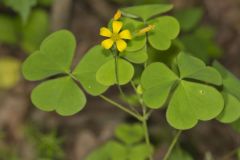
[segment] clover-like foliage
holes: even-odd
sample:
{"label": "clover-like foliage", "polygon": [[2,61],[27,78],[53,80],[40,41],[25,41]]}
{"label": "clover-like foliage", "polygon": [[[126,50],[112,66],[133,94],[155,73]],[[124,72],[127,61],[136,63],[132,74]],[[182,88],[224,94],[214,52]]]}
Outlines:
{"label": "clover-like foliage", "polygon": [[70,76],[71,70],[72,61],[74,54],[76,46],[76,41],[74,37],[71,32],[64,30],[54,33],[45,39],[41,44],[40,49],[27,58],[23,65],[23,74],[26,79],[34,81],[37,80],[43,80],[54,76],[54,79],[48,80],[42,83],[33,90],[31,97],[33,104],[39,108],[45,111],[55,111],[61,115],[71,115],[76,113],[81,110],[85,106],[86,102],[86,97],[82,91]]}
{"label": "clover-like foliage", "polygon": [[[118,35],[109,29],[104,28],[109,34],[108,38],[116,40],[109,48],[99,45],[94,46],[87,51],[74,69],[72,63],[76,47],[76,41],[71,32],[65,30],[57,31],[46,38],[42,43],[39,49],[27,58],[23,65],[23,75],[29,81],[44,81],[33,89],[31,97],[33,104],[43,111],[55,111],[61,115],[72,115],[83,109],[86,103],[86,98],[81,87],[89,94],[93,96],[100,96],[112,86],[117,85],[121,93],[121,86],[131,83],[136,92],[135,96],[138,102],[149,109],[159,109],[164,106],[167,106],[166,117],[169,124],[174,128],[183,130],[192,128],[200,121],[207,121],[215,118],[221,122],[226,123],[238,122],[240,115],[240,83],[238,79],[229,72],[218,62],[214,62],[212,67],[206,65],[203,61],[182,51],[181,44],[176,39],[180,30],[179,22],[172,16],[160,15],[172,10],[172,5],[147,5],[120,9],[123,12],[118,11],[116,15],[120,30],[127,31],[128,38],[124,43],[124,50],[119,50],[119,46],[117,46]],[[123,125],[116,130],[116,137],[123,143],[115,142],[111,142],[104,147],[101,152],[105,157],[105,153],[109,148],[113,149],[113,155],[106,155],[113,159],[115,158],[110,156],[118,155],[122,160],[126,158],[126,151],[124,145],[136,145],[142,138],[141,126],[135,125],[130,127]],[[136,155],[143,153],[142,157],[146,157],[148,152],[143,152],[144,149],[150,151],[149,146],[143,145],[137,145],[129,159],[142,159]],[[139,114],[135,117],[140,120],[145,117]],[[109,25],[117,21],[114,16]],[[197,22],[193,21],[191,27]],[[106,35],[102,30],[102,35]],[[103,159],[109,159],[109,157]]]}
{"label": "clover-like foliage", "polygon": [[[133,18],[130,20],[125,20],[126,26],[129,30],[134,31],[135,31],[142,28],[144,29],[139,31],[138,36],[137,36],[131,41],[129,47],[126,49],[130,51],[135,51],[141,49],[145,44],[147,38],[152,47],[159,50],[167,50],[171,45],[171,41],[176,38],[179,33],[180,29],[180,26],[178,22],[174,17],[168,16],[161,16],[159,17],[158,15],[162,14],[172,9],[172,5],[159,5],[155,4],[157,5],[148,5],[132,7],[122,9],[123,14],[124,14],[128,17]],[[169,29],[169,26],[171,26],[171,29]],[[147,35],[146,32],[150,32]],[[143,28],[145,26],[146,28]]]}
{"label": "clover-like foliage", "polygon": [[224,104],[223,98],[221,94],[217,90],[217,89],[208,84],[218,85],[222,85],[222,80],[221,76],[217,71],[217,70],[211,67],[206,67],[204,63],[200,60],[184,53],[180,53],[177,58],[178,69],[180,73],[178,75],[169,69],[165,64],[158,62],[150,64],[142,74],[141,82],[144,90],[143,97],[144,101],[148,107],[156,109],[162,107],[166,102],[169,96],[171,91],[173,90],[173,94],[170,98],[169,105],[167,111],[167,119],[170,124],[174,127],[180,129],[187,129],[191,128],[197,124],[198,120],[209,120],[214,118],[222,111]]}
{"label": "clover-like foliage", "polygon": [[107,50],[104,49],[99,45],[92,47],[85,55],[78,64],[76,68],[74,69],[73,74],[81,83],[84,88],[87,92],[88,93],[94,96],[101,94],[107,90],[109,86],[106,86],[99,83],[98,82],[96,79],[96,74],[100,67],[107,62],[112,59],[110,55],[111,53]]}
{"label": "clover-like foliage", "polygon": [[223,112],[218,116],[218,120],[224,123],[231,123],[237,120],[239,120],[240,116],[240,82],[235,76],[222,66],[219,62],[215,61],[213,64],[214,67],[219,71],[222,76],[223,80],[223,87],[222,92],[225,102],[225,106]]}
{"label": "clover-like foliage", "polygon": [[152,147],[149,146],[143,143],[142,142],[142,141],[144,137],[144,133],[143,129],[141,125],[137,123],[138,124],[122,124],[117,127],[115,131],[115,135],[117,139],[118,140],[113,140],[108,142],[92,153],[88,156],[87,155],[87,160],[100,160],[98,159],[105,160],[144,160],[149,157],[148,156],[152,154],[153,150]]}

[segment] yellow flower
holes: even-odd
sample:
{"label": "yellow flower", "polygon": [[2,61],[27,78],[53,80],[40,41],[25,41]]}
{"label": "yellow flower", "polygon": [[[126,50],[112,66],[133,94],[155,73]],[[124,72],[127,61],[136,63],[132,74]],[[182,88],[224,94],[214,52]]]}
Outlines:
{"label": "yellow flower", "polygon": [[139,36],[144,34],[154,29],[155,29],[155,25],[148,25],[148,26],[140,30],[137,34]]}
{"label": "yellow flower", "polygon": [[118,10],[115,14],[113,18],[115,21],[119,20],[121,18],[122,14],[120,10]]}
{"label": "yellow flower", "polygon": [[122,27],[123,27],[123,23],[119,21],[113,21],[112,24],[112,31],[111,31],[107,28],[106,27],[102,27],[100,30],[100,35],[105,37],[109,37],[100,44],[106,49],[110,49],[115,43],[119,52],[122,52],[126,49],[127,45],[127,43],[123,40],[128,40],[132,39],[132,38],[131,34],[129,30],[125,30],[121,31]]}

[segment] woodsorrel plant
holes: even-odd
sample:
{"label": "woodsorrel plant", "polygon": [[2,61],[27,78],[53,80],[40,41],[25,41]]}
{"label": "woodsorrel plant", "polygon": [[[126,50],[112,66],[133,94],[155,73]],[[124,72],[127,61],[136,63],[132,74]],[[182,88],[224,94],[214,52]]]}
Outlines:
{"label": "woodsorrel plant", "polygon": [[[118,138],[125,137],[129,129],[135,127],[137,139],[122,138],[125,144],[131,144],[139,141],[138,134],[141,138],[141,129],[145,139],[145,146],[135,152],[116,152],[118,159],[143,160],[147,158],[152,160],[152,147],[149,136],[147,122],[152,112],[166,105],[166,118],[168,123],[175,129],[179,130],[167,152],[164,159],[168,159],[171,152],[182,130],[186,130],[196,126],[199,121],[208,121],[214,119],[224,123],[231,123],[239,119],[240,115],[240,83],[238,79],[224,68],[219,62],[214,61],[212,66],[208,66],[201,60],[181,51],[178,46],[175,40],[180,32],[180,27],[178,22],[174,17],[163,14],[171,10],[173,5],[163,4],[165,5],[158,4],[154,5],[147,5],[124,8],[118,11],[108,25],[110,27],[104,27],[100,29],[100,35],[107,38],[103,41],[101,45],[96,45],[89,50],[74,69],[71,69],[73,57],[76,47],[76,41],[72,33],[66,30],[58,31],[52,34],[43,41],[39,50],[29,56],[23,65],[23,73],[25,78],[32,81],[45,80],[33,90],[31,96],[31,100],[35,106],[44,111],[54,111],[63,116],[67,116],[75,114],[82,110],[86,104],[86,97],[83,91],[93,96],[98,96],[109,103],[134,117],[141,123],[140,128],[138,125],[130,127],[124,125],[122,131],[116,134]],[[127,85],[131,85],[138,99],[138,106],[124,106],[111,99],[104,95],[107,90],[116,85],[121,95],[127,99],[128,97],[121,87]],[[135,156],[143,152],[143,150],[148,151],[142,158],[127,156],[127,153],[134,153]],[[112,153],[105,159],[117,159]],[[122,146],[114,145],[120,148],[124,146]]]}

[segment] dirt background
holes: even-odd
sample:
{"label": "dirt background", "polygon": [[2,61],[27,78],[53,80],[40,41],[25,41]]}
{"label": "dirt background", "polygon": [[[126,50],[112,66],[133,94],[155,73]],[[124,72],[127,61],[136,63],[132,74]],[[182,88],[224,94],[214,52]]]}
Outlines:
{"label": "dirt background", "polygon": [[[0,141],[0,146],[4,147],[8,146],[16,148],[17,152],[22,160],[34,160],[35,153],[33,145],[28,140],[24,131],[26,124],[30,123],[39,128],[44,132],[46,132],[52,129],[56,129],[58,136],[65,138],[62,146],[67,155],[65,160],[83,160],[85,155],[93,149],[113,136],[113,130],[117,124],[126,121],[133,121],[123,113],[95,97],[88,97],[88,106],[79,114],[67,118],[58,116],[54,113],[45,113],[33,107],[29,99],[31,90],[36,84],[28,82],[22,79],[17,86],[10,90],[0,92],[0,129],[4,131],[6,135],[4,139]],[[100,42],[102,38],[98,36],[100,26],[106,25],[108,19],[112,17],[117,8],[121,6],[116,3],[105,0],[58,0],[50,10],[52,27],[53,31],[62,28],[67,28],[71,30],[77,38],[78,44],[77,53],[75,64],[79,60],[90,47]],[[221,59],[222,63],[237,76],[240,77],[240,0],[171,0],[177,9],[193,6],[202,6],[205,10],[203,23],[212,24],[217,30],[216,42],[224,49],[224,55]],[[240,145],[240,135],[233,131],[231,127],[219,123],[215,121],[205,123],[201,123],[193,129],[184,132],[180,139],[181,146],[192,154],[198,160],[203,160],[204,155],[208,152],[212,153],[216,160],[220,160],[223,156],[227,154]],[[166,151],[169,144],[168,138],[174,135],[175,131],[166,125],[163,111],[155,112],[149,122],[152,139],[158,145],[156,151],[155,159],[160,160]],[[13,55],[23,61],[26,57],[20,49],[10,46],[0,45],[0,55]],[[158,138],[168,137],[166,141]]]}

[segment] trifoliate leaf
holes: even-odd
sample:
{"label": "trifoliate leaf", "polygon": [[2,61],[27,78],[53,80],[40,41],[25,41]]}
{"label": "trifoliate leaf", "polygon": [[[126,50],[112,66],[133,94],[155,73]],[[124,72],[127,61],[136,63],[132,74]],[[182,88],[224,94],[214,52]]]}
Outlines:
{"label": "trifoliate leaf", "polygon": [[73,74],[80,82],[86,91],[90,94],[95,96],[105,92],[108,87],[101,84],[96,80],[96,73],[100,67],[112,58],[110,55],[110,51],[108,50],[103,49],[103,47],[99,45],[97,45],[89,50],[81,60],[73,72]]}
{"label": "trifoliate leaf", "polygon": [[220,121],[224,123],[231,123],[239,119],[240,117],[240,101],[234,96],[233,96],[230,94],[226,92],[221,93],[223,94],[225,104],[224,108],[222,112],[222,113],[216,118]]}
{"label": "trifoliate leaf", "polygon": [[55,111],[59,114],[65,116],[73,115],[83,109],[86,103],[86,98],[84,94],[74,81],[69,77],[65,77],[56,79],[52,80],[49,80],[40,84],[40,85],[35,88],[32,92],[31,98],[34,105],[38,108],[44,111]]}
{"label": "trifoliate leaf", "polygon": [[178,55],[177,59],[178,67],[180,72],[180,76],[183,78],[186,78],[193,79],[209,83],[217,85],[221,85],[222,83],[222,78],[220,74],[215,68],[211,67],[207,67],[204,63],[204,62],[199,59],[189,55],[182,52],[182,53]]}
{"label": "trifoliate leaf", "polygon": [[72,33],[66,30],[62,30],[54,33],[47,37],[42,43],[39,51],[37,51],[31,55],[27,58],[23,65],[23,73],[24,77],[28,80],[40,80],[48,77],[51,76],[62,73],[68,73],[70,70],[74,53],[76,46],[76,41]]}
{"label": "trifoliate leaf", "polygon": [[225,68],[223,68],[225,67],[218,62],[216,60],[213,64],[214,67],[219,71],[222,76],[223,80],[223,86],[225,90],[233,95],[238,98],[239,101],[240,99],[240,80]]}
{"label": "trifoliate leaf", "polygon": [[131,52],[129,51],[125,51],[122,53],[121,54],[122,56],[128,60],[133,63],[140,64],[146,62],[148,58],[148,56],[146,47],[143,47],[142,49],[135,51]]}
{"label": "trifoliate leaf", "polygon": [[[199,120],[209,120],[214,118],[218,116],[223,109],[224,104],[222,95],[213,87],[205,84],[201,84],[196,82],[189,82],[190,78],[185,79],[177,77],[174,72],[169,69],[162,63],[157,62],[149,65],[145,70],[142,75],[141,83],[144,89],[143,96],[144,101],[147,106],[151,108],[158,108],[163,105],[169,95],[171,90],[176,83],[176,89],[173,95],[170,99],[170,103],[167,109],[167,119],[170,124],[175,128],[180,129],[187,129],[191,128],[196,125]],[[205,64],[201,61],[197,59],[193,59],[190,57],[182,57],[181,53],[177,59],[181,59],[178,62],[180,73],[186,76],[191,75],[194,73],[198,73],[198,75],[193,77],[199,80],[203,80],[207,79],[204,72],[208,72],[208,70],[199,72],[199,68],[205,67]],[[215,76],[214,72],[209,72]],[[214,81],[218,81],[217,77]]]}
{"label": "trifoliate leaf", "polygon": [[96,76],[97,82],[98,82],[103,85],[108,86],[110,86],[116,84],[123,85],[128,83],[132,78],[134,74],[134,68],[131,63],[127,62],[128,61],[121,59],[123,58],[118,58],[117,63],[116,62],[113,58],[101,66],[97,72]]}
{"label": "trifoliate leaf", "polygon": [[[178,21],[174,18],[170,16],[163,16],[149,21],[149,24],[155,26],[154,29],[149,32],[149,38],[148,36],[149,42],[153,48],[160,50],[167,50],[171,45],[171,41],[176,38],[180,31],[180,27]],[[171,26],[170,28],[168,27]],[[160,37],[162,38],[159,38]]]}
{"label": "trifoliate leaf", "polygon": [[141,83],[144,91],[143,94],[143,98],[144,102],[148,107],[153,108],[161,108],[166,101],[168,96],[173,85],[178,79],[178,78],[166,65],[162,63],[157,62],[149,65],[144,71],[141,78]]}
{"label": "trifoliate leaf", "polygon": [[224,104],[223,98],[221,94],[214,88],[210,86],[205,85],[191,82],[189,82],[182,80],[181,82],[174,93],[167,110],[167,120],[172,127],[183,130],[185,129],[189,129],[196,125],[199,119],[200,120],[205,121],[210,120],[216,117],[223,110]]}
{"label": "trifoliate leaf", "polygon": [[172,5],[168,4],[152,4],[148,5],[143,5],[131,7],[121,9],[124,15],[135,18],[140,18],[144,21],[146,21],[154,16],[170,11],[173,7]]}
{"label": "trifoliate leaf", "polygon": [[139,124],[123,124],[119,125],[115,131],[115,134],[117,138],[126,144],[131,144],[129,145],[140,142],[144,137],[144,132],[143,127]]}

